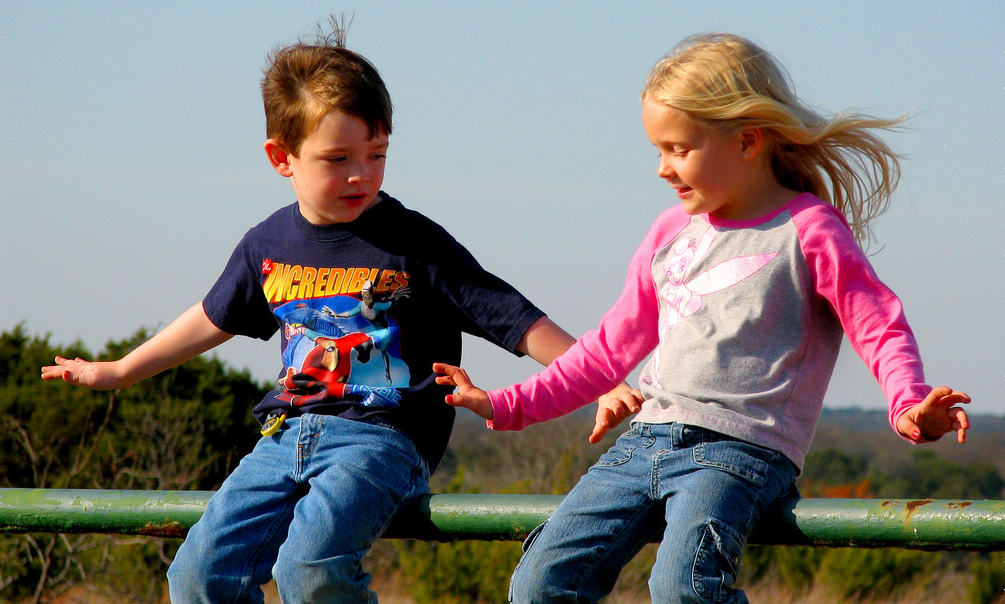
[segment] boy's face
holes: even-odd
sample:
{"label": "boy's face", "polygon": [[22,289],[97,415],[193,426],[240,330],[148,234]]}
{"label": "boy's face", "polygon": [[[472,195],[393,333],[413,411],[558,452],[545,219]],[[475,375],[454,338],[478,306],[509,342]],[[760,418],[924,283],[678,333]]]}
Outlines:
{"label": "boy's face", "polygon": [[264,146],[277,172],[291,178],[301,213],[311,223],[320,225],[352,222],[378,201],[378,194],[383,178],[388,138],[386,134],[380,134],[370,139],[370,129],[363,119],[333,110],[323,117],[315,130],[303,141],[297,155],[289,153],[282,144],[271,138]]}

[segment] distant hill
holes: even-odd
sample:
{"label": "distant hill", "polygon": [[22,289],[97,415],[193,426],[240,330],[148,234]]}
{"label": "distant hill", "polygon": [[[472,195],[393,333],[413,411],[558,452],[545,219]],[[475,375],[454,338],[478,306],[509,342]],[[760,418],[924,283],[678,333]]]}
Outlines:
{"label": "distant hill", "polygon": [[[1005,478],[1005,417],[986,414],[970,416],[972,426],[966,444],[961,446],[948,435],[936,443],[913,445],[898,437],[889,426],[886,410],[867,410],[856,408],[823,410],[810,452],[831,449],[858,455],[881,456],[891,459],[910,456],[919,446],[934,451],[941,457],[959,464],[989,461],[997,467],[1000,474]],[[569,416],[531,427],[527,430],[566,435],[575,440],[580,433],[584,441],[592,428],[595,407],[591,405]],[[457,441],[483,443],[489,446],[498,439],[506,439],[508,433],[501,432],[488,435],[483,421],[470,412],[459,410],[453,443]],[[604,447],[596,447],[597,458],[604,451]],[[628,428],[626,423],[624,428],[618,428],[618,434]]]}
{"label": "distant hill", "polygon": [[913,446],[897,436],[890,427],[885,410],[850,409],[824,409],[810,450],[836,449],[848,453],[879,455],[894,457],[907,456],[918,447],[929,449],[948,460],[963,464],[984,461],[994,463],[1001,475],[1005,477],[1005,417],[987,414],[974,415],[970,417],[971,425],[966,444],[961,445],[949,434],[937,442]]}

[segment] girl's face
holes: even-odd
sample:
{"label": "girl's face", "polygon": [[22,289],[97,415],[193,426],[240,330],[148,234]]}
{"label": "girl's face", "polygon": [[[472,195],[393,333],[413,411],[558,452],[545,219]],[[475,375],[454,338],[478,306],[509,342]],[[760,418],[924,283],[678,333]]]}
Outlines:
{"label": "girl's face", "polygon": [[659,153],[658,176],[666,181],[676,190],[686,212],[691,215],[705,213],[718,217],[736,220],[757,217],[759,209],[752,206],[749,177],[750,163],[743,134],[729,135],[691,120],[685,113],[651,100],[644,100],[642,107],[642,121],[648,137]]}

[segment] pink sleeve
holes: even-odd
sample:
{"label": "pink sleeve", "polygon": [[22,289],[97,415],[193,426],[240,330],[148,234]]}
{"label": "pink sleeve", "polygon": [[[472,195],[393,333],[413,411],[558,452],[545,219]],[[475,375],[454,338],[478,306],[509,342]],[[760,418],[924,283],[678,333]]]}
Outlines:
{"label": "pink sleeve", "polygon": [[863,360],[880,385],[889,407],[889,421],[894,430],[900,415],[922,400],[931,389],[925,382],[920,352],[913,333],[905,318],[901,301],[878,277],[870,263],[855,241],[844,219],[836,209],[829,205],[816,207],[796,215],[796,223],[804,253],[818,293],[830,302],[854,350]]}
{"label": "pink sleeve", "polygon": [[632,258],[623,291],[613,307],[604,314],[598,328],[583,335],[577,342],[539,374],[534,375],[524,383],[489,392],[495,419],[487,423],[489,427],[498,430],[516,430],[569,413],[595,400],[621,382],[655,347],[658,341],[658,302],[651,271],[651,262],[656,250],[687,223],[673,218],[679,213],[671,209],[664,213],[655,223]]}

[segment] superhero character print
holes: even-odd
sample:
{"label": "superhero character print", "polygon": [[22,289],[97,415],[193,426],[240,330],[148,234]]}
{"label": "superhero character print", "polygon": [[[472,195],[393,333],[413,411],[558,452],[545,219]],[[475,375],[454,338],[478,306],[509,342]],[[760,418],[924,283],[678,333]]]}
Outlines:
{"label": "superhero character print", "polygon": [[398,405],[401,398],[400,390],[409,387],[409,370],[401,358],[398,325],[388,313],[396,302],[409,294],[407,288],[401,288],[382,300],[376,300],[371,283],[367,281],[359,297],[343,295],[320,299],[298,300],[276,308],[274,312],[283,323],[287,341],[283,354],[284,374],[278,384],[284,389],[279,398],[298,406],[316,403],[329,399],[349,401],[365,407],[393,407]]}

